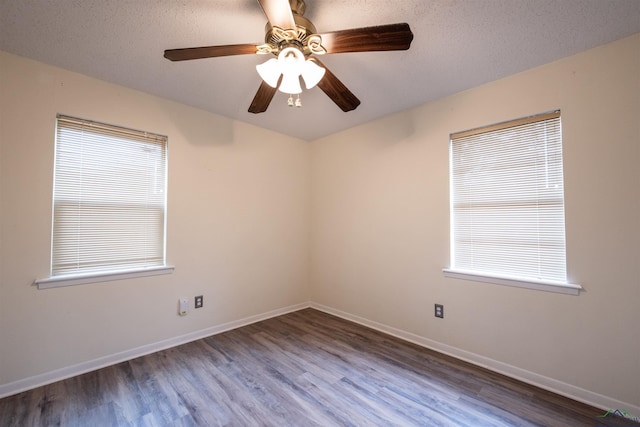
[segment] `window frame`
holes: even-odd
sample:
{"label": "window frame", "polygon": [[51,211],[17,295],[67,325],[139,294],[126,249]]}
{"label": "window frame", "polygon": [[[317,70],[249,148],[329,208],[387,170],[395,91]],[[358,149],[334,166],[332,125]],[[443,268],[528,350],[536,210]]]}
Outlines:
{"label": "window frame", "polygon": [[[454,167],[453,148],[454,140],[466,137],[507,130],[519,126],[532,124],[556,118],[560,119],[560,109],[547,112],[465,131],[452,133],[449,139],[449,169],[450,189],[449,193],[450,199],[450,267],[442,269],[444,276],[449,278],[502,285],[574,295],[578,295],[583,288],[580,285],[569,283],[568,279],[564,281],[549,280],[477,270],[469,270],[454,266],[455,236],[454,211]],[[563,214],[563,232],[566,237],[564,226],[566,222]],[[564,264],[566,269],[566,252],[564,258]],[[564,193],[562,197],[564,206]],[[562,161],[560,165],[563,168]]]}
{"label": "window frame", "polygon": [[[50,239],[51,247],[49,269],[49,277],[41,279],[37,279],[33,282],[41,289],[109,281],[167,274],[173,273],[174,267],[167,264],[166,255],[167,229],[167,196],[168,178],[167,174],[168,170],[168,140],[167,136],[157,134],[123,127],[61,114],[56,115],[55,141],[56,159],[53,166],[54,172],[53,184],[51,217],[52,225]],[[81,207],[81,195],[86,193],[82,190],[73,188],[76,182],[85,182],[84,180],[80,181],[68,181],[69,177],[66,182],[72,182],[71,187],[67,184],[61,184],[65,180],[59,181],[58,173],[67,176],[69,175],[61,167],[73,168],[73,157],[65,163],[59,163],[58,157],[60,131],[60,126],[71,131],[84,129],[89,131],[87,138],[74,136],[70,138],[76,138],[75,142],[71,142],[72,140],[65,141],[68,147],[79,147],[77,149],[84,150],[84,147],[94,145],[99,151],[104,145],[98,145],[108,138],[118,138],[112,140],[123,147],[127,147],[128,143],[131,143],[131,148],[122,148],[136,150],[136,146],[141,147],[146,153],[161,149],[160,158],[161,163],[157,163],[157,160],[149,164],[149,166],[162,165],[161,175],[157,175],[157,172],[151,172],[153,177],[149,183],[148,175],[145,179],[143,174],[142,176],[141,187],[147,196],[142,199],[138,198],[142,193],[137,192],[135,193],[123,192],[123,187],[120,185],[104,187],[108,193],[96,192],[95,188],[100,189],[100,184],[105,181],[101,177],[98,181],[94,181],[98,187],[94,187],[90,180],[91,187],[83,187],[89,190],[87,200],[95,200],[99,206],[105,206],[96,211],[94,207],[90,203],[90,212],[99,212],[101,216],[111,212],[122,212],[118,216],[111,219],[93,221],[93,225],[97,224],[97,229],[93,228],[88,230],[90,242],[93,236],[99,237],[114,236],[110,233],[104,234],[104,230],[101,224],[116,224],[112,221],[122,224],[122,219],[127,218],[131,218],[130,214],[136,215],[132,218],[140,218],[136,211],[140,209],[134,206],[147,206],[146,210],[153,210],[153,206],[162,208],[161,229],[155,226],[154,230],[158,230],[156,236],[160,237],[161,247],[158,244],[159,240],[151,235],[145,234],[144,243],[139,243],[138,248],[136,252],[132,252],[131,256],[138,254],[147,254],[146,249],[149,237],[156,241],[154,255],[155,262],[134,262],[139,257],[133,258],[125,256],[120,260],[116,257],[111,258],[112,263],[105,259],[105,268],[85,266],[78,266],[75,271],[64,272],[64,267],[58,267],[58,273],[54,269],[54,247],[56,243],[63,240],[54,240],[65,236],[56,233],[55,222],[65,217],[56,216],[56,206],[62,202],[56,200],[72,200],[77,199]],[[116,146],[110,146],[105,152],[97,153],[94,148],[92,161],[108,163],[105,159],[111,158],[101,156],[110,156],[109,150],[115,150],[116,155],[122,156],[123,153],[118,154],[118,149],[114,148]],[[121,172],[123,162],[116,157],[111,157],[112,161],[116,165],[113,171],[117,172]],[[152,193],[148,193],[150,188],[155,188],[156,182],[160,182],[162,186],[162,193],[158,193],[157,190],[150,190],[154,192],[153,199],[148,199]],[[87,169],[82,168],[81,170],[94,171],[99,174],[100,172],[104,173],[109,171],[109,165],[104,169],[100,167],[96,169],[89,166]],[[108,246],[100,246],[96,253],[104,252],[106,250],[114,249],[113,245],[106,244]],[[121,227],[117,227],[121,234],[124,231],[125,235],[119,234],[121,239],[129,236],[133,236],[126,231]],[[137,167],[132,170],[130,165],[130,171],[147,171],[150,169]],[[63,194],[69,194],[72,196],[62,196],[57,193],[59,185],[63,190]],[[154,145],[159,148],[154,149],[150,148],[144,148],[146,143]],[[131,180],[131,174],[121,175],[118,174],[114,177],[125,177]],[[145,157],[128,156],[121,159],[138,158],[142,159]],[[146,224],[152,224],[146,219],[140,225],[146,227]],[[127,190],[130,188],[138,188],[137,184],[133,186],[127,183]],[[147,204],[149,200],[154,200],[158,200],[153,204]],[[135,207],[133,213],[129,213],[131,206]],[[129,200],[118,194],[128,195]],[[126,181],[137,183],[135,175],[132,181]],[[161,177],[162,181],[157,181],[157,176]],[[60,208],[65,209],[64,201]],[[158,171],[157,166],[155,166],[152,170]],[[140,200],[132,205],[131,201]],[[98,194],[97,198],[89,194]],[[139,233],[136,231],[134,235],[138,237]],[[130,266],[126,265],[131,262],[135,263]],[[66,169],[74,173],[74,169]],[[152,214],[151,221],[153,221],[154,214]],[[141,230],[137,226],[134,230]],[[113,237],[108,238],[113,242]],[[109,173],[109,177],[114,176]],[[96,177],[88,179],[98,179]],[[113,193],[113,197],[108,195]],[[148,218],[147,213],[144,218]],[[126,160],[124,163],[130,163]]]}

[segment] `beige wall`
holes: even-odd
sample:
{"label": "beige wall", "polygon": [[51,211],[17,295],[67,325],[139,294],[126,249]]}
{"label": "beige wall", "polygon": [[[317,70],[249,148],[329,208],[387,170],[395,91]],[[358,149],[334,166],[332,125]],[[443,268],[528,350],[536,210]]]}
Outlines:
{"label": "beige wall", "polygon": [[[556,381],[588,392],[586,396],[604,395],[640,408],[640,34],[635,36],[452,96],[312,143],[312,301],[337,310],[426,339],[441,346],[496,362],[537,380],[548,378],[547,385]],[[450,133],[560,108],[563,128],[568,276],[586,289],[579,297],[444,278],[441,269],[449,266],[449,216],[448,137]],[[445,319],[434,319],[433,303],[445,304]]]}
{"label": "beige wall", "polygon": [[[0,106],[1,191],[0,226],[0,385],[6,384],[215,326],[308,301],[309,205],[309,147],[306,142],[234,121],[145,94],[0,52],[1,87]],[[170,275],[44,290],[32,286],[34,279],[47,277],[49,268],[54,129],[57,112],[169,135],[167,258],[176,270]],[[176,315],[178,298],[204,295],[205,306],[183,318]]]}

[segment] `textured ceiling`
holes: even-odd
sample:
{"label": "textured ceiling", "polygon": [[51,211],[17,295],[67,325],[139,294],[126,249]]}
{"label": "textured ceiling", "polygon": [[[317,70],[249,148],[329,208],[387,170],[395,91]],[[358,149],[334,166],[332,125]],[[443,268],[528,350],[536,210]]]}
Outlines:
{"label": "textured ceiling", "polygon": [[640,32],[640,0],[307,0],[306,15],[320,32],[401,22],[408,22],[414,34],[411,50],[396,52],[350,53],[323,56],[322,61],[363,103],[355,110],[345,114],[317,88],[301,93],[303,107],[299,109],[286,107],[286,95],[278,92],[266,113],[256,115],[246,112],[260,83],[254,66],[266,60],[265,56],[249,55],[178,62],[171,62],[163,58],[164,49],[212,45],[263,42],[266,19],[256,0],[0,0],[0,49],[9,52],[156,95],[306,140],[311,140],[481,84]]}

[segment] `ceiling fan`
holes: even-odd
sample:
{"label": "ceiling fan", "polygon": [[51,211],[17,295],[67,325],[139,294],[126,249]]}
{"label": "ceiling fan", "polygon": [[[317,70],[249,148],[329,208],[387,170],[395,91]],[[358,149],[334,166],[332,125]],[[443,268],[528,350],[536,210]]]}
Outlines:
{"label": "ceiling fan", "polygon": [[[198,47],[164,50],[164,57],[172,61],[178,61],[247,54],[270,54],[276,57],[256,67],[263,80],[248,110],[252,113],[260,113],[266,111],[277,90],[289,94],[288,105],[294,105],[293,94],[301,93],[300,76],[308,89],[317,85],[333,102],[345,112],[353,110],[360,104],[360,100],[316,57],[320,55],[336,53],[405,50],[409,49],[413,36],[408,23],[401,23],[344,30],[318,34],[313,23],[303,16],[306,8],[304,0],[258,0],[268,20],[266,27],[265,42],[261,44],[240,44]],[[295,104],[300,107],[299,96]]]}

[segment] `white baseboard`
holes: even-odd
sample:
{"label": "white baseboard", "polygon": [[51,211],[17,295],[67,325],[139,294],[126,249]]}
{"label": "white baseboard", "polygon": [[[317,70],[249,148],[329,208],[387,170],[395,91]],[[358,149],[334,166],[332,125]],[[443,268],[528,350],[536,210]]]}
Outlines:
{"label": "white baseboard", "polygon": [[310,307],[310,303],[306,302],[282,308],[204,329],[161,341],[84,362],[5,384],[0,384],[0,398],[8,396],[75,376],[142,356],[197,340],[271,318]]}
{"label": "white baseboard", "polygon": [[495,360],[432,340],[395,328],[326,306],[312,302],[310,307],[362,325],[418,345],[456,358],[524,382],[603,410],[603,412],[608,410],[623,409],[634,416],[640,416],[640,406],[618,400],[566,383]]}

